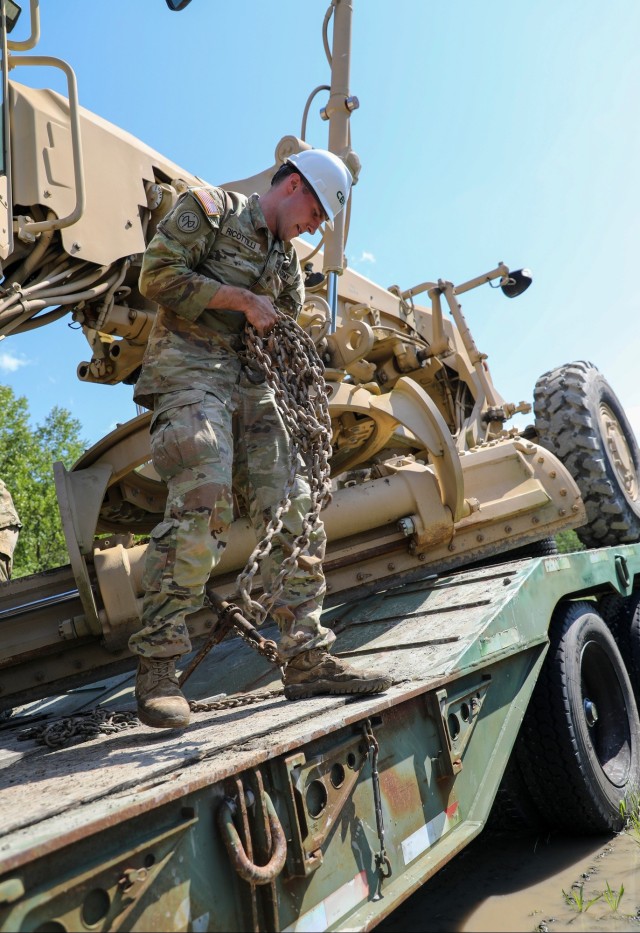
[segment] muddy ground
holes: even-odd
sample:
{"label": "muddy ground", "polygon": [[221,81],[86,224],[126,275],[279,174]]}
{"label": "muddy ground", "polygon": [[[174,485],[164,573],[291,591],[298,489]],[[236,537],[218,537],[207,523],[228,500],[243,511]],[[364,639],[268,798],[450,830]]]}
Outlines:
{"label": "muddy ground", "polygon": [[640,931],[640,843],[637,838],[624,833],[613,837],[534,837],[508,836],[487,830],[375,929],[381,933],[401,930],[410,933],[447,933],[455,931],[473,933],[514,933],[534,931],[557,933]]}

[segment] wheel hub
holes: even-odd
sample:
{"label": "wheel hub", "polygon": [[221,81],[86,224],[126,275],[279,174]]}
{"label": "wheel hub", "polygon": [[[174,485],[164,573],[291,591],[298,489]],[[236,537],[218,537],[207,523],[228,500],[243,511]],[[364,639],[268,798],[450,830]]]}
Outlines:
{"label": "wheel hub", "polygon": [[612,464],[628,496],[633,500],[637,499],[639,490],[635,467],[632,456],[621,426],[612,409],[602,401],[599,407],[599,419]]}
{"label": "wheel hub", "polygon": [[593,727],[598,719],[598,712],[595,704],[588,698],[584,698],[583,705],[586,720],[589,727]]}

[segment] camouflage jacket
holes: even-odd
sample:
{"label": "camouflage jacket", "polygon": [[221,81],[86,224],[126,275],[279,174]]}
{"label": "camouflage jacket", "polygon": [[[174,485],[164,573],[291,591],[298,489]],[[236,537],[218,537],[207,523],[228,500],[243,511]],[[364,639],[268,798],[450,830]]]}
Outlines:
{"label": "camouflage jacket", "polygon": [[245,196],[209,187],[190,189],[181,195],[176,205],[160,224],[144,255],[140,277],[141,293],[160,304],[144,356],[142,372],[135,389],[134,399],[138,403],[152,409],[155,394],[187,389],[215,392],[215,372],[241,363],[235,354],[243,348],[244,315],[238,311],[206,309],[207,304],[222,284],[243,287],[272,298],[277,309],[296,318],[304,301],[304,287],[299,262],[293,246],[274,237],[268,228],[257,195]]}
{"label": "camouflage jacket", "polygon": [[4,482],[0,479],[0,553],[5,555],[11,558],[16,542],[16,536],[15,532],[22,527],[19,517],[14,505],[12,497]]}

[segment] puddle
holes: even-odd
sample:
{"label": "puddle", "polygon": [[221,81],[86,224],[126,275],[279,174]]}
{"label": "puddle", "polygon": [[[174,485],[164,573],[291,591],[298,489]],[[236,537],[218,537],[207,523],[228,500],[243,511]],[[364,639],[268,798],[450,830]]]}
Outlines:
{"label": "puddle", "polygon": [[[517,837],[485,832],[375,929],[381,933],[402,930],[412,933],[431,931],[441,933],[514,933],[600,931],[607,933],[622,931],[640,931],[640,845],[636,838],[623,833],[610,839],[606,837]],[[604,895],[609,884],[609,902]],[[563,892],[572,900],[568,904]]]}

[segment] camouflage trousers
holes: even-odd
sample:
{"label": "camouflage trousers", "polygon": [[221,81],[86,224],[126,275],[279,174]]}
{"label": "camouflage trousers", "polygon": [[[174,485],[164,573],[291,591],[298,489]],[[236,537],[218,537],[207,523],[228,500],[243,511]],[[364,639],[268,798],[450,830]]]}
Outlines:
{"label": "camouflage trousers", "polygon": [[[154,468],[169,487],[164,519],[153,531],[145,560],[142,628],[129,639],[130,651],[147,657],[162,658],[179,656],[192,650],[185,617],[203,607],[204,585],[223,554],[234,513],[234,492],[245,505],[257,538],[261,538],[273,511],[278,506],[291,471],[290,441],[271,390],[263,384],[254,384],[230,367],[230,373],[217,375],[216,394],[191,389],[157,396],[151,428],[151,445]],[[324,527],[319,523],[303,556],[307,558],[289,578],[271,613],[280,630],[278,649],[283,662],[311,648],[330,647],[336,636],[319,622],[326,587],[322,567],[326,543]],[[272,550],[261,566],[262,583],[267,591],[302,528],[303,519],[310,507],[310,491],[306,477],[299,472],[281,530],[274,536]]]}
{"label": "camouflage trousers", "polygon": [[15,526],[11,525],[0,529],[0,583],[9,581],[12,573],[13,559],[13,555],[19,536],[19,526]]}
{"label": "camouflage trousers", "polygon": [[6,555],[0,553],[0,583],[4,583],[9,581],[11,576],[11,572],[12,560]]}

